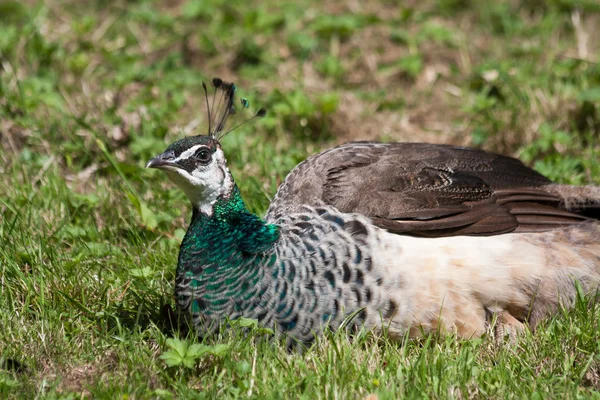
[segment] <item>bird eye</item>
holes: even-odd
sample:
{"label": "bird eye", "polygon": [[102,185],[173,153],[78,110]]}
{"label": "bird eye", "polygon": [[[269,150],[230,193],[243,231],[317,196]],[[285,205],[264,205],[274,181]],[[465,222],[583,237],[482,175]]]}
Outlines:
{"label": "bird eye", "polygon": [[195,154],[195,158],[202,163],[207,163],[211,161],[211,156],[210,152],[206,149],[199,149]]}

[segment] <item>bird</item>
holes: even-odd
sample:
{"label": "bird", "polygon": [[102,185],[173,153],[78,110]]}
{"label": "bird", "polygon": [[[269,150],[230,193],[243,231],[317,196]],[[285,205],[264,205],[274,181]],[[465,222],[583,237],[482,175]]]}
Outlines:
{"label": "bird", "polygon": [[[555,312],[561,305],[572,306],[579,292],[596,294],[600,283],[600,222],[595,217],[597,187],[572,187],[556,185],[514,159],[472,149],[426,144],[403,144],[353,143],[334,148],[306,160],[290,173],[279,188],[264,218],[249,212],[227,164],[221,141],[231,130],[224,129],[229,116],[235,112],[236,85],[214,77],[212,103],[204,83],[208,120],[208,133],[184,138],[168,146],[165,151],[147,162],[146,167],[161,169],[186,195],[192,206],[191,220],[180,247],[175,278],[175,300],[179,314],[185,316],[201,337],[208,336],[233,319],[249,317],[287,337],[290,342],[308,344],[327,331],[349,327],[387,333],[389,338],[399,340],[439,332],[470,338],[486,334],[493,319],[504,329],[521,330],[527,325],[533,330],[541,319]],[[260,108],[253,118],[265,116],[266,111]],[[241,99],[242,108],[248,108],[247,100]]]}

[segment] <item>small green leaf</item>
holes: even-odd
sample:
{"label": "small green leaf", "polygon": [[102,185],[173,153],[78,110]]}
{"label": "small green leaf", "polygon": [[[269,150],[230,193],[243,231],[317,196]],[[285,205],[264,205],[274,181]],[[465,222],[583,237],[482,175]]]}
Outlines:
{"label": "small green leaf", "polygon": [[168,365],[166,366],[172,367],[181,365],[183,362],[183,358],[178,354],[174,351],[168,351],[164,353],[158,357],[163,360]]}
{"label": "small green leaf", "polygon": [[190,344],[177,338],[168,338],[166,344],[171,349],[163,353],[160,357],[170,367],[179,366],[183,366],[186,368],[192,369],[196,366],[197,360],[206,354],[211,354],[217,356],[222,356],[228,353],[229,347],[228,345],[224,345],[208,346],[196,343]]}
{"label": "small green leaf", "polygon": [[257,334],[258,333],[269,335],[274,335],[274,330],[270,328],[262,327],[261,327],[256,330]]}
{"label": "small green leaf", "polygon": [[153,274],[153,270],[149,267],[145,267],[137,269],[133,269],[129,271],[130,275],[137,278],[148,278],[152,276]]}
{"label": "small green leaf", "polygon": [[253,319],[243,318],[243,317],[235,320],[235,325],[244,328],[252,328],[255,333],[260,334],[265,334],[272,335],[275,333],[272,329],[260,326],[257,320]]}
{"label": "small green leaf", "polygon": [[235,324],[240,327],[256,327],[258,326],[258,322],[256,319],[252,319],[241,317],[235,321]]}
{"label": "small green leaf", "polygon": [[184,357],[187,351],[188,345],[188,343],[177,338],[170,338],[168,339],[167,339],[166,343],[169,348],[173,350],[182,357]]}
{"label": "small green leaf", "polygon": [[200,344],[192,344],[188,349],[186,355],[187,356],[194,358],[198,358],[200,357],[211,350],[212,349],[208,346]]}
{"label": "small green leaf", "polygon": [[196,358],[188,356],[187,356],[182,359],[182,363],[184,367],[191,369],[193,369],[196,363]]}
{"label": "small green leaf", "polygon": [[229,351],[229,345],[223,344],[217,344],[210,349],[210,353],[217,357],[220,357],[226,355]]}

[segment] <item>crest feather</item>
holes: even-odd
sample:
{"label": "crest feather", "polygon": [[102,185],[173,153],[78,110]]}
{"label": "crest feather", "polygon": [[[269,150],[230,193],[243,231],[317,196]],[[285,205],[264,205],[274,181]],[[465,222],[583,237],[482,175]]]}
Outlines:
{"label": "crest feather", "polygon": [[[220,78],[216,77],[212,79],[212,85],[214,89],[211,103],[209,106],[209,97],[207,85],[203,82],[202,86],[205,92],[206,105],[208,116],[208,136],[209,136],[219,141],[230,132],[250,121],[256,118],[263,118],[266,114],[266,110],[261,107],[254,116],[244,121],[228,131],[224,131],[227,120],[229,116],[236,113],[234,105],[235,96],[237,88],[234,83],[225,81]],[[247,99],[241,98],[242,109],[249,108],[249,103]]]}

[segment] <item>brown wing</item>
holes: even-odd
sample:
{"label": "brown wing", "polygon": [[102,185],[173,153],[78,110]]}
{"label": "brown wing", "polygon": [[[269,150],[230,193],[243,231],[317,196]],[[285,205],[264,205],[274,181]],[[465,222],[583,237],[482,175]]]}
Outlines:
{"label": "brown wing", "polygon": [[[370,217],[376,225],[394,232],[425,236],[470,235],[492,235],[515,231],[525,232],[540,231],[585,220],[586,216],[581,213],[566,211],[560,192],[546,190],[553,182],[514,159],[475,149],[419,143],[396,143],[384,144],[368,142],[346,144],[311,157],[292,171],[278,192],[269,209],[268,216],[291,211],[303,204],[333,206],[344,212],[356,212]],[[586,208],[600,207],[600,196],[588,202]]]}

